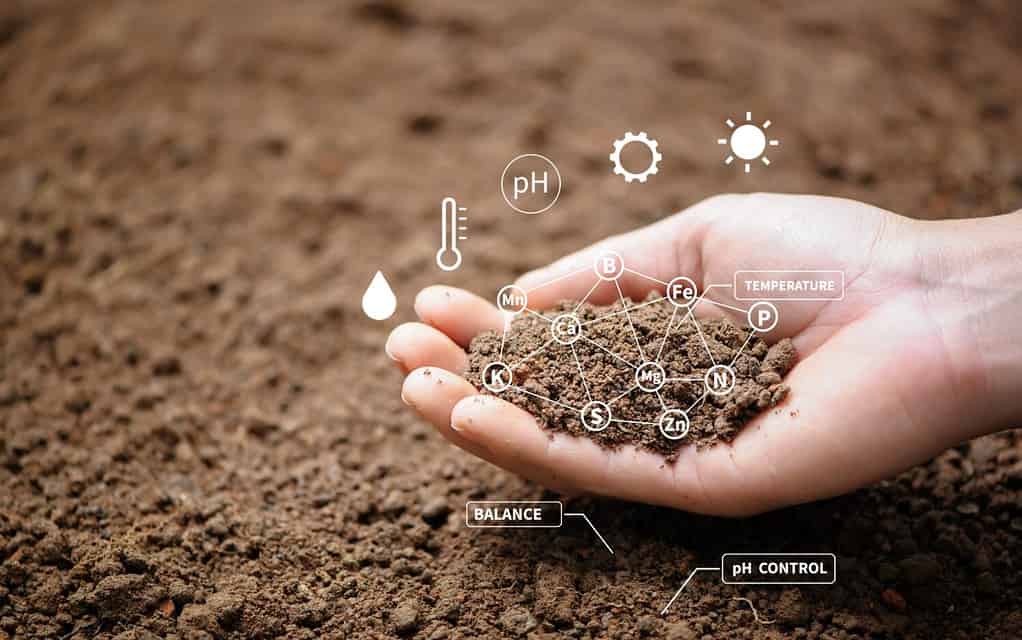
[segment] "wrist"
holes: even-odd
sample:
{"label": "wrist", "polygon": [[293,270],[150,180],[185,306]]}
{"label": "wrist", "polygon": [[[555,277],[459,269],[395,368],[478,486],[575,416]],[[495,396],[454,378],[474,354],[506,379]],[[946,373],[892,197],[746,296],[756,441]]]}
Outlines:
{"label": "wrist", "polygon": [[956,378],[963,388],[951,390],[965,399],[963,427],[973,436],[1022,425],[1022,322],[1022,215],[1022,211],[997,217],[920,224],[923,237],[924,282],[928,307],[944,338],[947,353],[957,373]]}

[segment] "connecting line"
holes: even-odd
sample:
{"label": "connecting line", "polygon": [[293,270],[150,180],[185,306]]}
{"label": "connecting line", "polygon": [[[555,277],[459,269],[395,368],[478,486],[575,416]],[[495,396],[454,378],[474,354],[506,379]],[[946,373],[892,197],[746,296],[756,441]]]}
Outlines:
{"label": "connecting line", "polygon": [[524,308],[523,310],[529,313],[546,322],[551,323],[553,322],[553,320],[533,310],[528,308]]}
{"label": "connecting line", "polygon": [[587,300],[599,285],[600,285],[601,279],[598,278],[595,284],[591,288],[585,296],[581,299],[573,310],[573,313],[577,313],[581,307]]}
{"label": "connecting line", "polygon": [[584,513],[570,513],[566,512],[562,515],[572,517],[580,517],[584,519],[592,529],[603,544],[612,555],[615,553],[611,547],[589,519]]}
{"label": "connecting line", "polygon": [[701,377],[668,377],[664,379],[667,382],[700,382],[705,379]]}
{"label": "connecting line", "polygon": [[733,366],[737,360],[749,343],[754,335],[755,331],[750,328],[748,337],[740,348],[736,353],[729,366]]}
{"label": "connecting line", "polygon": [[691,572],[678,590],[670,600],[661,612],[662,616],[666,614],[669,609],[696,574],[701,571],[721,571],[720,567],[697,567]]}
{"label": "connecting line", "polygon": [[590,339],[583,335],[581,339],[593,345],[607,353],[613,357],[619,360],[633,369],[638,367],[596,342]]}
{"label": "connecting line", "polygon": [[686,414],[687,414],[694,410],[698,405],[704,401],[708,394],[708,391],[707,391],[698,399],[686,410]]}
{"label": "connecting line", "polygon": [[688,315],[691,319],[695,325],[698,333],[711,360],[714,366],[716,366],[716,362],[705,338],[698,322],[692,313],[691,309],[688,310]]}
{"label": "connecting line", "polygon": [[514,385],[509,385],[508,388],[516,390],[530,396],[547,401],[575,412],[579,412],[580,409],[573,407],[547,397],[536,394],[522,387]]}
{"label": "connecting line", "polygon": [[576,363],[581,378],[589,401],[592,402],[593,398],[592,398],[590,390],[583,371],[573,343],[570,346],[572,354]]}
{"label": "connecting line", "polygon": [[675,305],[671,316],[667,324],[664,337],[658,350],[655,360],[658,364],[661,356],[661,355],[670,334],[671,328],[679,308],[679,307]]}
{"label": "connecting line", "polygon": [[552,338],[545,343],[540,347],[529,354],[513,365],[510,365],[509,369],[514,369],[545,350],[548,346],[556,340]]}
{"label": "connecting line", "polygon": [[499,360],[503,361],[504,348],[508,329],[510,323],[509,318],[505,317],[503,319],[503,330],[501,338],[500,348],[499,353]]}
{"label": "connecting line", "polygon": [[644,362],[646,359],[642,347],[639,341],[637,333],[630,317],[629,309],[618,281],[614,280],[621,302],[624,307],[625,314],[632,332],[637,347],[641,358]]}
{"label": "connecting line", "polygon": [[748,310],[716,301],[713,300],[706,297],[706,292],[704,291],[703,295],[697,300],[696,305],[699,302],[704,301],[717,306],[728,309],[738,312],[747,314]]}
{"label": "connecting line", "polygon": [[577,275],[582,272],[591,270],[593,267],[587,266],[560,276],[559,276],[525,291],[527,294],[558,281]]}
{"label": "connecting line", "polygon": [[662,407],[664,411],[665,411],[669,410],[659,390],[658,389],[655,393],[660,402]]}
{"label": "connecting line", "polygon": [[638,421],[632,420],[618,419],[612,418],[610,422],[616,422],[621,423],[632,424],[653,425],[655,426],[659,423],[648,421]]}
{"label": "connecting line", "polygon": [[626,267],[623,270],[639,276],[646,279],[659,283],[665,286],[665,287],[669,285],[669,283],[665,281],[659,279]]}
{"label": "connecting line", "polygon": [[650,305],[665,301],[667,298],[660,297],[640,304],[634,305],[623,310],[610,313],[601,316],[581,324],[585,326],[619,315],[626,313],[629,310],[635,310]]}
{"label": "connecting line", "polygon": [[607,402],[608,406],[627,396],[628,395],[637,388],[638,388],[638,384],[631,387],[626,391]]}

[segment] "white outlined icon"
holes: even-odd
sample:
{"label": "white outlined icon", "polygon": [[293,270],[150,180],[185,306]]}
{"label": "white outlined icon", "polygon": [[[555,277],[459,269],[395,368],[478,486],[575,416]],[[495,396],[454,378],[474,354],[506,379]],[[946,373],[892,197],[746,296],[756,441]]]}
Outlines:
{"label": "white outlined icon", "polygon": [[492,393],[500,393],[509,388],[512,384],[513,375],[512,371],[508,365],[502,362],[490,362],[484,369],[481,375],[483,386]]}
{"label": "white outlined icon", "polygon": [[760,125],[753,123],[751,112],[746,112],[746,123],[736,127],[735,123],[729,118],[725,122],[728,127],[733,130],[728,138],[719,138],[716,142],[720,145],[728,145],[730,150],[724,161],[724,165],[730,165],[736,157],[744,161],[744,172],[749,174],[751,165],[749,161],[759,158],[764,165],[769,166],[770,160],[765,154],[767,146],[777,146],[781,143],[776,139],[767,139],[765,131],[772,125],[771,120],[766,120]]}
{"label": "white outlined icon", "polygon": [[557,201],[561,192],[562,182],[561,174],[552,160],[542,154],[528,153],[513,158],[505,167],[501,176],[501,193],[506,203],[517,212],[529,215],[540,214],[550,209]]}
{"label": "white outlined icon", "polygon": [[736,382],[736,374],[732,367],[721,364],[717,364],[708,369],[705,375],[704,380],[707,391],[712,394],[718,396],[726,395],[734,389]]}
{"label": "white outlined icon", "polygon": [[397,302],[395,294],[381,271],[377,271],[363,295],[362,300],[362,308],[366,315],[371,319],[380,321],[385,320],[392,316],[396,309]]}
{"label": "white outlined icon", "polygon": [[625,269],[624,261],[620,254],[612,250],[604,250],[598,255],[594,261],[594,270],[596,274],[601,280],[610,281],[614,281],[621,277]]}
{"label": "white outlined icon", "polygon": [[698,298],[698,292],[696,284],[692,279],[683,276],[679,276],[672,279],[668,284],[666,290],[666,296],[671,303],[675,306],[684,309],[690,308],[695,303]]}
{"label": "white outlined icon", "polygon": [[501,288],[497,295],[497,305],[500,310],[507,313],[516,314],[521,312],[527,307],[528,299],[527,292],[517,285],[507,285]]}
{"label": "white outlined icon", "polygon": [[683,410],[677,409],[668,409],[661,414],[658,423],[661,434],[666,438],[672,440],[680,440],[686,436],[690,427],[690,421],[688,415]]}
{"label": "white outlined icon", "polygon": [[462,254],[457,242],[468,238],[459,234],[468,228],[460,224],[467,221],[467,217],[459,214],[467,208],[458,206],[455,198],[448,196],[443,199],[441,205],[441,246],[436,255],[436,262],[439,268],[445,271],[452,271],[458,269],[462,262]]}
{"label": "white outlined icon", "polygon": [[[645,183],[650,175],[658,173],[658,166],[663,157],[658,150],[658,142],[654,139],[649,138],[646,132],[641,132],[637,135],[629,131],[622,139],[616,140],[613,144],[613,151],[609,156],[613,169],[614,174],[621,175],[628,184],[636,180]],[[646,147],[650,156],[650,162],[642,172],[632,172],[626,169],[622,163],[621,156],[622,152],[626,146],[633,143],[640,144]]]}
{"label": "white outlined icon", "polygon": [[755,330],[759,332],[768,332],[777,326],[779,319],[779,312],[775,305],[766,301],[758,301],[751,305],[747,313],[747,320],[749,325]]}
{"label": "white outlined icon", "polygon": [[594,400],[589,402],[581,409],[580,418],[583,425],[586,429],[592,432],[596,432],[603,431],[611,423],[611,412],[610,408],[606,403]]}
{"label": "white outlined icon", "polygon": [[635,371],[635,380],[638,387],[643,391],[653,393],[658,391],[664,386],[667,377],[664,368],[656,362],[649,361],[641,364]]}
{"label": "white outlined icon", "polygon": [[572,345],[582,337],[582,329],[581,322],[575,314],[568,313],[557,316],[551,324],[551,329],[552,337],[559,343],[563,345]]}

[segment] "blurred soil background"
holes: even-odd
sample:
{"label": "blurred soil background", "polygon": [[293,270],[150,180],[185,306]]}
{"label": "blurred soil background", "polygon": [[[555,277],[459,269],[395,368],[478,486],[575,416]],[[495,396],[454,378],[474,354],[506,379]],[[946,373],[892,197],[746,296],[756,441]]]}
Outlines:
{"label": "blurred soil background", "polygon": [[[717,192],[765,190],[843,195],[924,219],[984,215],[1022,207],[1022,6],[1015,2],[432,2],[5,0],[0,5],[0,638],[553,638],[1022,638],[1022,437],[1015,431],[962,445],[895,479],[842,498],[739,522],[610,501],[576,500],[618,552],[609,555],[582,522],[549,531],[477,531],[463,526],[466,499],[534,499],[544,492],[453,448],[408,412],[399,399],[400,376],[382,351],[386,332],[412,315],[414,293],[440,281],[489,295],[521,273],[597,239],[645,224]],[[841,559],[834,587],[725,587],[706,574],[695,579],[665,617],[658,614],[693,566],[715,566],[724,551],[833,551]],[[503,165],[525,151],[547,154],[557,162],[565,187],[556,207],[538,217],[516,214],[496,188]],[[746,112],[773,122],[772,165],[747,175],[722,163],[723,120]],[[614,139],[640,129],[658,140],[665,160],[647,184],[625,184],[606,160]],[[450,275],[435,268],[440,199],[450,194],[469,208],[464,268]],[[400,311],[388,322],[371,322],[360,310],[361,293],[379,268],[396,287]]]}

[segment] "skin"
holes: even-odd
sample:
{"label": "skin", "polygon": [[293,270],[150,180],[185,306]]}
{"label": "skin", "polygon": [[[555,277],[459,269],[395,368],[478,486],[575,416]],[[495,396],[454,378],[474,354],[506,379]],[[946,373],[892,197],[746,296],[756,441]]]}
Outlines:
{"label": "skin", "polygon": [[[776,302],[781,321],[765,339],[792,338],[801,358],[786,380],[792,389],[785,404],[754,419],[732,443],[698,451],[686,446],[675,463],[630,446],[607,452],[587,439],[542,431],[532,415],[496,397],[480,395],[463,377],[470,339],[484,330],[501,330],[503,316],[490,302],[461,289],[435,286],[422,290],[414,304],[421,322],[397,326],[387,342],[386,351],[407,374],[401,397],[452,443],[503,468],[561,492],[598,494],[714,515],[741,516],[837,495],[894,475],[966,439],[1016,426],[1022,418],[1022,328],[1022,213],[968,221],[919,222],[855,201],[823,197],[756,194],[713,197],[651,226],[608,239],[522,277],[517,284],[529,291],[529,308],[544,309],[563,299],[582,299],[596,280],[591,269],[569,275],[592,264],[595,256],[608,247],[621,254],[628,268],[667,281],[680,274],[692,278],[702,291],[710,283],[728,283],[739,269],[843,269],[847,294],[842,301]],[[619,279],[624,295],[638,300],[660,284],[628,271]],[[593,303],[608,303],[618,298],[613,282],[601,284],[589,297]],[[711,288],[705,297],[734,305],[729,288]],[[733,312],[703,301],[695,314],[704,317]]]}

